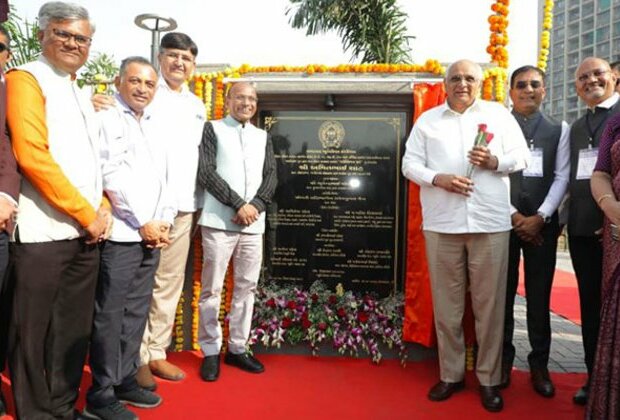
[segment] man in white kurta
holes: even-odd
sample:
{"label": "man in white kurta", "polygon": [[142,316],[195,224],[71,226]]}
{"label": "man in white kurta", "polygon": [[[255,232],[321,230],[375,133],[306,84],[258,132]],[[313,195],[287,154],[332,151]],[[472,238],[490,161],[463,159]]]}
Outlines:
{"label": "man in white kurta", "polygon": [[256,111],[257,98],[255,89],[248,83],[241,82],[233,85],[226,98],[226,106],[231,114],[224,119],[206,123],[200,148],[198,182],[205,190],[205,199],[201,216],[198,222],[201,226],[203,251],[202,289],[199,302],[200,320],[198,341],[204,357],[200,372],[202,379],[206,381],[215,381],[219,376],[219,355],[222,344],[222,330],[218,319],[223,284],[229,261],[233,259],[234,285],[229,322],[228,350],[224,362],[252,373],[264,372],[264,366],[245,349],[249,337],[255,292],[261,268],[266,205],[271,201],[277,183],[275,162],[271,140],[265,131],[257,128],[250,122]]}
{"label": "man in white kurta", "polygon": [[[445,79],[447,103],[423,113],[414,126],[407,143],[402,165],[403,174],[421,187],[421,199],[423,214],[423,225],[431,282],[440,367],[440,381],[429,391],[429,399],[436,401],[444,400],[464,387],[465,353],[462,323],[467,288],[471,291],[478,348],[476,372],[479,380],[482,404],[488,411],[501,411],[504,403],[496,386],[500,383],[502,340],[509,232],[511,228],[508,173],[525,168],[529,159],[529,152],[520,128],[509,112],[502,105],[477,99],[480,89],[482,72],[478,64],[465,60],[454,62],[449,68]],[[485,145],[473,147],[480,124],[485,124],[487,132],[493,135],[491,142]]]}
{"label": "man in white kurta", "polygon": [[167,360],[166,351],[170,345],[176,310],[183,287],[195,212],[201,203],[197,193],[196,180],[198,161],[198,150],[205,121],[205,107],[199,98],[190,91],[185,83],[195,69],[195,58],[199,50],[190,37],[180,32],[170,32],[163,37],[160,44],[160,77],[155,97],[149,109],[158,128],[160,140],[166,151],[167,161],[166,180],[178,210],[170,235],[171,244],[162,249],[159,265],[156,273],[151,306],[140,350],[140,366],[137,379],[141,386],[154,391],[156,384],[151,373],[168,380],[182,380],[186,375],[181,369]]}

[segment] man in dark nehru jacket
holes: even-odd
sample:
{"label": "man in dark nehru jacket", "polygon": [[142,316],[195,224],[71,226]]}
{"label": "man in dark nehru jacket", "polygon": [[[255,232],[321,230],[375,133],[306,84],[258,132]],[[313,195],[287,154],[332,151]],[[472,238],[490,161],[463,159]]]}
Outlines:
{"label": "man in dark nehru jacket", "polygon": [[523,253],[525,286],[527,299],[527,324],[529,340],[532,350],[528,356],[532,384],[535,391],[544,397],[553,397],[555,390],[547,369],[551,342],[550,311],[550,296],[555,267],[559,227],[557,210],[567,189],[569,170],[568,124],[555,122],[540,112],[540,106],[545,96],[544,71],[532,66],[524,66],[515,70],[511,76],[510,95],[513,105],[513,114],[520,126],[530,148],[531,158],[530,166],[526,170],[510,174],[511,208],[512,231],[510,237],[502,368],[502,386],[507,387],[510,382],[510,375],[515,355],[515,348],[512,343],[514,328],[514,303],[519,277],[519,264],[521,253]]}
{"label": "man in dark nehru jacket", "polygon": [[[619,94],[615,92],[616,78],[607,61],[592,56],[583,60],[577,69],[575,76],[576,93],[588,107],[587,112],[572,124],[570,132],[570,166],[568,216],[569,249],[578,284],[579,292],[585,362],[589,377],[592,371],[600,321],[602,264],[602,250],[601,237],[603,221],[603,215],[592,196],[590,186],[590,180],[597,157],[599,141],[606,123],[611,116],[620,112]],[[586,405],[588,396],[588,382],[574,395],[573,400],[576,404]]]}

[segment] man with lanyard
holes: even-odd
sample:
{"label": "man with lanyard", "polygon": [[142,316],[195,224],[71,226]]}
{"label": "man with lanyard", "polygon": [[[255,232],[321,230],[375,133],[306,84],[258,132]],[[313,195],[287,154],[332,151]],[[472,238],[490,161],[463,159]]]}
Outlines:
{"label": "man with lanyard", "polygon": [[550,296],[555,267],[559,226],[557,209],[567,189],[569,172],[569,149],[568,138],[569,130],[567,122],[557,123],[540,112],[540,106],[545,96],[544,71],[532,66],[524,66],[515,70],[511,77],[510,97],[513,103],[513,115],[519,124],[530,147],[531,163],[527,170],[510,174],[512,232],[510,238],[502,367],[502,386],[507,387],[510,382],[510,375],[515,355],[515,348],[512,343],[514,328],[514,303],[519,277],[519,264],[521,252],[523,253],[525,286],[527,299],[527,316],[528,336],[532,350],[528,357],[533,388],[536,392],[545,397],[553,397],[555,390],[547,369],[551,342],[550,309]]}
{"label": "man with lanyard", "polygon": [[[615,92],[616,78],[606,60],[590,57],[583,60],[576,71],[575,80],[577,94],[588,107],[586,113],[572,124],[570,132],[570,176],[569,180],[568,221],[569,249],[579,289],[583,343],[585,355],[585,362],[589,376],[592,371],[599,329],[601,301],[600,296],[602,272],[602,252],[601,237],[603,221],[603,215],[592,196],[590,188],[590,178],[597,159],[599,141],[605,125],[611,116],[620,112],[618,104],[619,94]],[[586,405],[588,396],[588,382],[574,395],[573,400],[576,404]]]}

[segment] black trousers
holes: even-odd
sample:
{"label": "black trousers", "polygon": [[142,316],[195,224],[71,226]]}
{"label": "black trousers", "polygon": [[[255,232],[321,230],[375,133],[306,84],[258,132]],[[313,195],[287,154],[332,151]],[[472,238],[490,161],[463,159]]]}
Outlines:
{"label": "black trousers", "polygon": [[578,285],[580,304],[582,328],[582,335],[587,371],[590,376],[594,365],[594,359],[596,351],[600,321],[602,270],[602,245],[598,237],[592,236],[569,236],[569,250]]}
{"label": "black trousers", "polygon": [[87,401],[89,405],[96,407],[106,406],[116,401],[115,390],[120,392],[129,391],[139,386],[135,378],[139,362],[139,350],[146,323],[154,285],[154,275],[158,266],[160,250],[150,249],[138,242],[125,243],[108,241],[102,246],[100,271],[96,295],[95,314],[91,339],[90,362],[92,374],[92,385],[87,394]]}
{"label": "black trousers", "polygon": [[8,345],[8,332],[10,316],[10,312],[12,307],[12,284],[8,280],[9,250],[9,236],[4,230],[0,234],[0,374],[4,369],[6,360]]}
{"label": "black trousers", "polygon": [[512,343],[514,332],[514,303],[518,285],[520,256],[522,250],[524,263],[524,280],[526,295],[526,309],[528,336],[532,350],[527,357],[531,369],[540,369],[547,368],[550,350],[551,338],[550,315],[550,297],[556,262],[557,240],[559,228],[558,223],[553,221],[542,229],[543,243],[540,247],[521,241],[515,233],[511,231],[508,265],[506,307],[504,325],[503,364],[512,366],[515,355],[515,348]]}
{"label": "black trousers", "polygon": [[80,239],[39,243],[23,243],[11,245],[12,274],[15,287],[9,342],[9,364],[17,416],[21,419],[34,419],[49,418],[72,419],[75,402],[77,398],[90,336],[100,250],[94,245],[87,245]]}

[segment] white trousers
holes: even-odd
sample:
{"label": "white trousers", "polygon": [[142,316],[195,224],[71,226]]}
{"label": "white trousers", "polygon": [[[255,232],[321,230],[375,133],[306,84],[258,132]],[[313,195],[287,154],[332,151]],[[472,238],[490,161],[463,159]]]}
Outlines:
{"label": "white trousers", "polygon": [[173,227],[170,233],[171,244],[161,250],[159,266],[155,275],[155,283],[147,322],[140,349],[140,365],[145,365],[151,361],[166,359],[166,351],[170,344],[177,306],[181,295],[185,279],[186,267],[190,245],[193,217],[194,213],[184,212],[179,212],[174,221]]}
{"label": "white trousers", "polygon": [[201,227],[203,252],[202,287],[199,302],[200,321],[199,325],[198,342],[204,356],[219,354],[222,344],[222,331],[218,318],[221,302],[221,294],[228,265],[232,257],[234,273],[233,277],[234,285],[229,320],[228,351],[235,354],[245,353],[251,327],[255,292],[261,269],[263,246],[263,234],[250,234],[212,229],[205,226]]}

